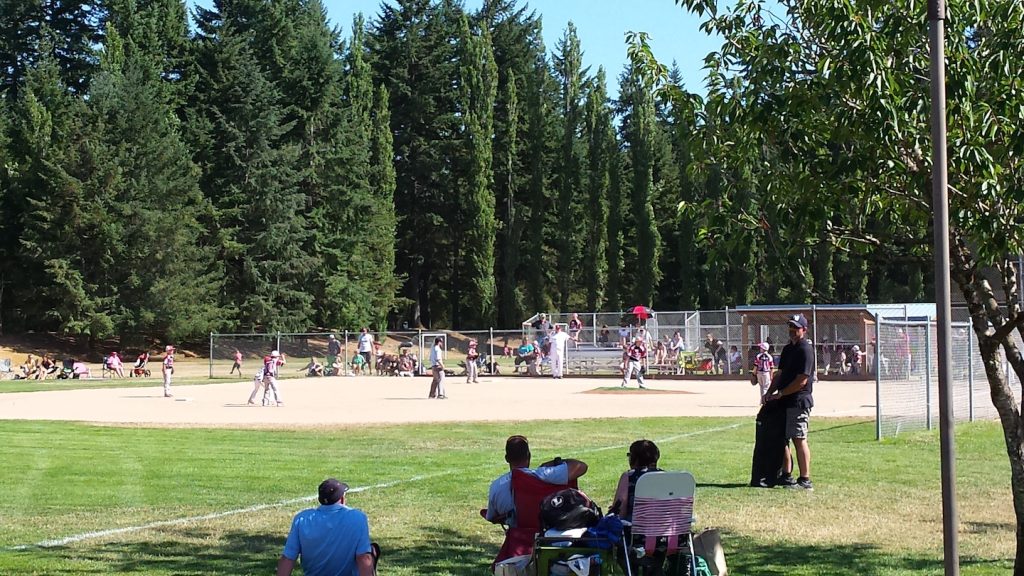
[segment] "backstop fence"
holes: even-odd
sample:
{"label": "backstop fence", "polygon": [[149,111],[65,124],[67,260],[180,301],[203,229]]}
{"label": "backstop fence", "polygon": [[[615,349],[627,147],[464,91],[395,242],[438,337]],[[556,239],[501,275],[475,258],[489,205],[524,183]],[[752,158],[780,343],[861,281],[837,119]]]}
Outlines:
{"label": "backstop fence", "polygon": [[[933,428],[938,422],[937,348],[934,304],[866,306],[754,306],[705,311],[657,311],[644,320],[628,313],[577,313],[583,327],[568,352],[569,366],[588,367],[587,374],[618,374],[621,343],[644,333],[650,345],[650,364],[658,363],[659,374],[702,374],[726,377],[747,378],[759,344],[766,343],[776,358],[788,339],[787,319],[802,313],[809,323],[808,335],[815,349],[817,374],[823,379],[874,382],[876,390],[876,432],[879,439],[907,431]],[[424,373],[434,338],[441,337],[447,367],[459,370],[471,341],[476,341],[478,352],[504,374],[519,372],[517,348],[545,339],[542,332],[527,322],[514,329],[391,331],[373,334],[382,355],[412,354],[419,373]],[[290,359],[289,366],[299,368],[312,359],[327,361],[330,335],[340,343],[336,374],[351,374],[353,357],[359,353],[359,331],[340,330],[330,333],[210,334],[209,377],[228,377],[236,352],[241,353],[246,375],[254,373],[262,357],[278,349]],[[997,418],[980,356],[964,311],[954,309],[951,354],[954,415],[957,421]],[[1020,394],[1020,382],[1003,358],[1002,366],[1015,394]],[[552,324],[568,324],[573,313],[549,313]]]}

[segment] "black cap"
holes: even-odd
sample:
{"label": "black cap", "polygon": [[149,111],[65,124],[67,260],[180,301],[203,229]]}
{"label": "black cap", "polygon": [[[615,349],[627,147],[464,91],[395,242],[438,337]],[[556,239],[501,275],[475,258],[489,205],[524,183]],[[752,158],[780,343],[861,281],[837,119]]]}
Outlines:
{"label": "black cap", "polygon": [[319,487],[319,502],[324,505],[333,504],[339,501],[342,497],[349,489],[348,485],[333,478],[329,478],[322,482]]}
{"label": "black cap", "polygon": [[792,316],[788,319],[787,324],[795,328],[808,329],[808,324],[807,320],[803,314],[797,314]]}

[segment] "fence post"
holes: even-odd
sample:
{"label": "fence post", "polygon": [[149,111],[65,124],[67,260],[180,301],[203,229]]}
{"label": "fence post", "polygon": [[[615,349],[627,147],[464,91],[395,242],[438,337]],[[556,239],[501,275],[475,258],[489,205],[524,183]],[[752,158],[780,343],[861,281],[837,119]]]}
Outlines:
{"label": "fence post", "polygon": [[725,350],[727,351],[725,371],[726,374],[731,374],[731,360],[730,355],[728,352],[731,348],[729,312],[729,307],[725,306]]}
{"label": "fence post", "polygon": [[277,330],[276,343],[275,349],[279,351],[281,350],[281,345],[280,347],[281,339],[281,332]]}
{"label": "fence post", "polygon": [[347,356],[349,340],[348,342],[348,330],[346,329],[343,334],[344,334],[344,344],[342,353],[343,361],[342,374],[348,374],[348,370],[350,365],[348,356]]}
{"label": "fence post", "polygon": [[930,372],[931,360],[931,322],[930,320],[925,323],[925,376],[924,380],[926,388],[926,426],[927,430],[932,430],[931,387],[931,376]]}
{"label": "fence post", "polygon": [[969,421],[974,422],[974,399],[973,376],[973,339],[972,331],[969,329],[967,333],[967,366],[968,370],[967,374],[968,382],[968,399]]}
{"label": "fence post", "polygon": [[489,357],[487,360],[489,367],[491,362],[494,362],[494,342],[493,327],[489,327]]}
{"label": "fence post", "polygon": [[420,375],[427,373],[424,366],[423,347],[423,340],[422,329],[417,329],[418,341],[418,365],[417,367]]}
{"label": "fence post", "polygon": [[209,354],[209,378],[212,379],[213,377],[213,366],[214,344],[214,332],[210,331]]}
{"label": "fence post", "polygon": [[875,335],[874,366],[876,385],[876,440],[880,441],[882,438],[882,407],[881,384],[881,369],[882,365],[881,358],[881,313],[875,313]]}
{"label": "fence post", "polygon": [[819,343],[817,332],[816,305],[812,303],[811,310],[812,314],[811,325],[811,339],[813,344],[815,348],[815,360],[817,356],[817,348],[816,348]]}

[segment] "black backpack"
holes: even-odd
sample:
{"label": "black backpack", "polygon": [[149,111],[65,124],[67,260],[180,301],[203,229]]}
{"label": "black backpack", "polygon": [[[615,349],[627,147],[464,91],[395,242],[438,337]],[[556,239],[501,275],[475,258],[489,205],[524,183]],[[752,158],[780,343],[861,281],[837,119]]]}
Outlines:
{"label": "black backpack", "polygon": [[551,494],[545,497],[541,504],[541,524],[543,529],[567,530],[572,529],[594,527],[602,517],[601,509],[581,491],[571,488],[567,488]]}

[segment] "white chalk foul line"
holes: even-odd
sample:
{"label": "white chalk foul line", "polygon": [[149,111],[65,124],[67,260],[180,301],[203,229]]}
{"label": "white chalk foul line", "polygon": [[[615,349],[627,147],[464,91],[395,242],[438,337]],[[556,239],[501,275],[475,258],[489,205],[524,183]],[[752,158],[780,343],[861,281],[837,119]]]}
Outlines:
{"label": "white chalk foul line", "polygon": [[[21,545],[7,548],[6,551],[16,551],[37,548],[47,548],[60,547],[86,540],[165,527],[205,521],[236,515],[296,504],[317,499],[316,495],[278,501],[274,503],[264,504],[203,515],[148,523],[141,525],[95,531],[69,536],[63,538],[43,541],[28,545]],[[414,476],[409,478],[371,485],[351,488],[348,492],[356,493],[374,489],[384,489],[403,484],[454,473],[453,471]]]}
{"label": "white chalk foul line", "polygon": [[[313,495],[243,508],[197,516],[153,522],[141,525],[102,530],[73,535],[58,539],[46,540],[28,545],[20,545],[6,548],[5,551],[19,551],[37,548],[51,548],[65,546],[87,540],[128,533],[205,521],[241,514],[254,512],[315,500],[317,496]],[[399,485],[455,473],[455,470],[431,474],[414,476],[409,478],[371,485],[351,488],[349,493],[356,493],[374,489],[384,489]],[[737,423],[731,425],[683,433],[660,439],[657,442],[666,443],[685,438],[733,429],[744,424]],[[600,447],[581,451],[581,454],[592,453],[625,448],[626,444]]]}
{"label": "white chalk foul line", "polygon": [[[666,443],[682,439],[710,433],[720,432],[737,428],[745,424],[743,423],[736,423],[731,425],[683,433],[667,437],[656,440],[656,443]],[[626,444],[617,444],[619,445],[606,446],[584,450],[580,452],[582,454],[593,453],[611,450],[618,450],[629,446]]]}

